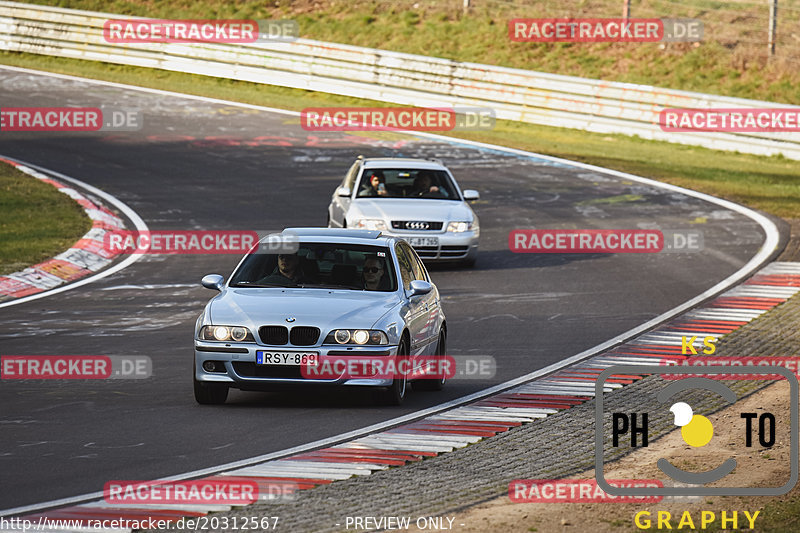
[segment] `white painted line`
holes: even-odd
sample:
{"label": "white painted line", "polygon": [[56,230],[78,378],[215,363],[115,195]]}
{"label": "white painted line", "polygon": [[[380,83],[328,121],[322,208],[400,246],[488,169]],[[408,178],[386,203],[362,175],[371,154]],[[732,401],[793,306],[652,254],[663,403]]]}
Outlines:
{"label": "white painted line", "polygon": [[763,274],[800,274],[800,263],[792,262],[773,262],[765,267],[762,271]]}
{"label": "white painted line", "polygon": [[[137,213],[117,198],[93,186],[74,178],[65,175],[61,173],[8,156],[0,154],[4,158],[53,176],[81,187],[111,204],[128,217],[134,225],[137,231],[146,232],[149,228]],[[119,263],[98,273],[47,291],[0,303],[0,308],[8,307],[47,297],[80,287],[114,274],[129,266],[141,258],[143,254],[132,254]],[[0,511],[1,516],[6,511]]]}
{"label": "white painted line", "polygon": [[380,434],[382,438],[393,440],[400,442],[416,442],[448,445],[455,446],[459,446],[465,443],[470,443],[477,442],[482,437],[468,435],[446,434],[423,432],[415,433],[385,432]]}
{"label": "white painted line", "polygon": [[[269,460],[319,448],[379,431],[481,399],[549,374],[613,347],[678,315],[729,288],[751,274],[769,258],[776,249],[779,242],[779,233],[774,223],[763,215],[738,204],[703,193],[618,171],[521,150],[423,132],[412,132],[416,135],[457,145],[472,146],[541,159],[634,181],[699,199],[736,212],[753,220],[760,225],[766,237],[758,252],[737,271],[700,294],[642,324],[599,344],[540,369],[472,394],[412,413],[363,428],[287,449],[226,464],[185,473],[165,479],[165,481],[189,479],[214,474],[241,466],[262,463]],[[292,116],[300,116],[299,112],[281,110],[248,104],[126,85],[14,67],[1,66],[4,69],[78,81],[187,99],[252,109]],[[0,516],[26,513],[42,509],[83,502],[102,497],[102,491],[30,505],[0,511]],[[105,197],[105,193],[92,187],[96,191]],[[107,270],[100,275],[109,275]],[[83,284],[91,282],[83,279]]]}
{"label": "white painted line", "polygon": [[788,299],[798,292],[800,288],[794,287],[778,287],[759,285],[742,285],[724,293],[723,296],[746,296],[753,297],[776,298],[784,298]]}
{"label": "white painted line", "polygon": [[138,509],[142,510],[161,509],[165,509],[168,505],[170,510],[176,510],[194,512],[222,512],[231,510],[233,507],[229,505],[213,504],[180,504],[176,503],[166,504],[145,504],[139,503],[133,504],[113,503],[108,503],[102,500],[92,502],[75,506],[81,508],[95,508],[121,510],[125,511]]}
{"label": "white painted line", "polygon": [[399,450],[415,452],[437,453],[444,453],[452,451],[453,447],[432,446],[426,445],[410,446],[406,444],[361,440],[353,442],[360,449],[365,446],[374,449]]}
{"label": "white painted line", "polygon": [[[344,457],[340,460],[328,462],[318,461],[314,461],[314,464],[336,465],[340,468],[331,471],[352,472],[360,472],[364,471],[371,472],[388,469],[391,466],[384,464],[357,462],[344,462],[344,459],[349,459]],[[300,464],[309,463],[312,461],[298,460],[292,460],[291,463],[296,463]],[[308,469],[309,472],[317,471],[314,469]]]}

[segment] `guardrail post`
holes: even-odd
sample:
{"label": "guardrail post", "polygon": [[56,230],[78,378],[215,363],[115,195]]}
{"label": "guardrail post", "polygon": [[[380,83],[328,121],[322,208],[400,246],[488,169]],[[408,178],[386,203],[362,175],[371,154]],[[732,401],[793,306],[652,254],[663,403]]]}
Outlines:
{"label": "guardrail post", "polygon": [[777,12],[778,0],[768,0],[770,5],[769,12],[769,20],[768,43],[769,56],[773,56],[775,53],[776,25],[777,27]]}

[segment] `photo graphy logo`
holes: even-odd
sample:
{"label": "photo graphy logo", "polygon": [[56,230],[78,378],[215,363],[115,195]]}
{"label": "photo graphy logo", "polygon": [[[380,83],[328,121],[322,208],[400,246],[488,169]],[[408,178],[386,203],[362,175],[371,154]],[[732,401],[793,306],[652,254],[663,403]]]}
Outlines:
{"label": "photo graphy logo", "polygon": [[[595,471],[598,484],[604,491],[617,495],[640,495],[683,496],[706,495],[772,496],[788,493],[798,480],[798,382],[794,372],[782,366],[708,366],[619,365],[604,370],[597,378],[596,391]],[[655,464],[668,480],[682,483],[686,486],[654,488],[615,487],[605,479],[604,467],[606,448],[628,450],[651,446],[650,425],[665,421],[680,430],[682,440],[690,447],[681,453],[682,463],[692,464],[692,459],[698,457],[695,451],[703,449],[720,429],[727,431],[725,439],[731,441],[729,457],[714,456],[717,466],[705,470],[691,468],[687,471],[664,457],[658,458]],[[777,374],[788,382],[790,393],[787,398],[791,415],[787,421],[768,412],[756,413],[742,411],[737,418],[745,421],[743,432],[732,433],[732,422],[716,426],[709,417],[695,413],[691,398],[704,397],[718,400],[722,405],[736,406],[739,399],[734,391],[720,381],[697,376],[718,374],[747,379],[766,379]],[[757,442],[764,449],[770,449],[776,443],[776,434],[783,435],[789,442],[790,451],[786,467],[788,478],[783,485],[766,487],[742,485],[733,474],[739,463],[736,458],[752,451]],[[615,374],[663,375],[683,375],[683,379],[668,379],[654,391],[643,393],[640,408],[633,410],[616,410],[608,412],[602,388],[606,379]],[[728,486],[705,486],[709,484],[729,480]]]}

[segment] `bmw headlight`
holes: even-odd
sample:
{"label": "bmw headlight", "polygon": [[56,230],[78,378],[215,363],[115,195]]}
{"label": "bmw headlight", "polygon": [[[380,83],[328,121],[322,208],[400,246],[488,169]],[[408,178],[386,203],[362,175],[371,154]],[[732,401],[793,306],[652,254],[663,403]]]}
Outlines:
{"label": "bmw headlight", "polygon": [[240,326],[228,326],[206,325],[201,328],[200,337],[201,340],[220,341],[248,342],[255,342],[253,335],[248,328]]}
{"label": "bmw headlight", "polygon": [[330,332],[326,338],[324,344],[346,344],[369,345],[388,345],[388,339],[384,331],[376,330],[352,329],[338,329]]}
{"label": "bmw headlight", "polygon": [[355,228],[360,229],[384,231],[388,229],[384,221],[380,219],[361,219],[356,221]]}
{"label": "bmw headlight", "polygon": [[447,232],[459,233],[469,231],[467,230],[477,229],[477,224],[469,221],[453,221],[448,224],[447,228]]}

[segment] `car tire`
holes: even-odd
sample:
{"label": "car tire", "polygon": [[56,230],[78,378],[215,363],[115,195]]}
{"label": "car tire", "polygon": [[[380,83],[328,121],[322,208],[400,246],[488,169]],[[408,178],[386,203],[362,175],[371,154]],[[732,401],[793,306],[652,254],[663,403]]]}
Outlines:
{"label": "car tire", "polygon": [[[382,403],[389,405],[398,406],[402,404],[408,390],[408,380],[406,374],[400,377],[396,377],[393,381],[392,385],[382,392]],[[401,368],[406,365],[401,365],[400,362],[405,359],[407,360],[409,356],[409,351],[405,337],[403,337],[400,342],[397,353],[397,368]]]}
{"label": "car tire", "polygon": [[194,378],[194,394],[196,402],[202,405],[220,405],[225,403],[227,399],[229,388],[227,385],[216,383],[202,382]]}
{"label": "car tire", "polygon": [[[446,376],[444,376],[440,379],[422,379],[413,381],[412,384],[414,390],[427,391],[438,391],[443,389],[446,380]],[[436,356],[446,356],[446,334],[445,330],[441,330],[438,339],[436,351]]]}

